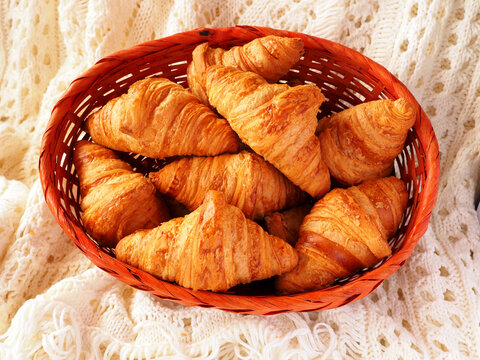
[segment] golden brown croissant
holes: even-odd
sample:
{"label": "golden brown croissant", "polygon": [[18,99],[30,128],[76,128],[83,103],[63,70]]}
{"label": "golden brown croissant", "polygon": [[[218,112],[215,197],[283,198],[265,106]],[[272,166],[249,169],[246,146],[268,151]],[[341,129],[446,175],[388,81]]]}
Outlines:
{"label": "golden brown croissant", "polygon": [[304,218],[311,211],[312,205],[306,204],[301,206],[280,212],[274,212],[265,216],[265,224],[268,232],[287,241],[290,245],[294,246],[298,239],[299,230]]}
{"label": "golden brown croissant", "polygon": [[88,118],[86,124],[86,129],[95,142],[115,150],[137,153],[151,158],[162,158],[179,155],[215,155],[227,152],[234,152],[238,150],[239,142],[238,138],[224,119],[219,118],[206,106],[200,103],[197,98],[181,86],[166,79],[156,78],[150,78],[135,82],[129,89],[128,93],[111,100],[101,109]]}
{"label": "golden brown croissant", "polygon": [[222,193],[211,190],[207,195],[203,204],[193,212],[183,218],[175,218],[152,230],[140,230],[122,239],[115,248],[117,258],[164,280],[175,282],[184,287],[200,290],[225,291],[238,284],[264,279],[289,271],[296,265],[298,259],[295,250],[283,240],[268,234],[256,223],[245,218],[241,210],[232,205],[227,204]]}
{"label": "golden brown croissant", "polygon": [[216,190],[224,193],[227,202],[240,208],[248,219],[261,219],[267,213],[299,204],[306,196],[303,192],[294,185],[271,165],[267,163],[259,156],[249,152],[243,151],[237,154],[225,154],[213,157],[198,157],[184,158],[171,162],[159,171],[150,173],[149,177],[160,192],[182,203],[193,210],[200,206],[209,190]]}
{"label": "golden brown croissant", "polygon": [[415,108],[406,100],[402,98],[395,101],[389,100],[381,100],[364,103],[343,111],[321,120],[320,122],[325,129],[319,134],[323,158],[329,169],[331,175],[341,183],[347,185],[353,185],[358,184],[365,180],[386,176],[391,173],[394,160],[403,149],[405,140],[409,129],[415,123]]}
{"label": "golden brown croissant", "polygon": [[326,193],[330,186],[330,178],[328,169],[321,157],[320,144],[315,132],[317,121],[316,115],[319,107],[324,98],[319,88],[314,85],[305,85],[293,87],[283,84],[269,84],[260,76],[251,72],[245,72],[221,66],[215,65],[209,67],[205,74],[207,92],[210,102],[228,121],[231,126],[244,142],[265,159],[272,164],[294,183],[314,197],[319,197]]}
{"label": "golden brown croissant", "polygon": [[156,197],[156,189],[150,181],[141,174],[133,172],[130,166],[118,158],[114,152],[99,145],[86,141],[80,141],[76,144],[73,156],[74,164],[79,178],[80,190],[82,198],[80,204],[83,213],[82,217],[85,228],[100,244],[114,247],[121,238],[139,229],[152,228],[169,218],[168,210],[160,197]]}
{"label": "golden brown croissant", "polygon": [[305,218],[300,228],[300,237],[295,247],[299,255],[299,262],[296,268],[277,279],[276,288],[281,293],[293,293],[320,289],[328,286],[336,279],[353,274],[363,268],[373,266],[383,258],[392,254],[387,239],[395,233],[400,223],[406,207],[408,197],[405,185],[402,181],[394,177],[369,180],[359,185],[345,189],[334,189],[317,202],[309,214]]}
{"label": "golden brown croissant", "polygon": [[258,38],[242,46],[237,46],[227,50],[219,48],[214,49],[210,48],[208,43],[204,43],[197,46],[192,54],[192,60],[187,69],[187,79],[189,87],[193,94],[197,96],[203,104],[208,105],[208,98],[205,91],[205,87],[203,75],[206,69],[212,65],[221,65],[235,68],[241,70],[255,72],[270,82],[275,82],[289,70],[300,58],[303,54],[304,50],[304,45],[301,39],[297,38],[291,38],[269,35],[269,36]]}

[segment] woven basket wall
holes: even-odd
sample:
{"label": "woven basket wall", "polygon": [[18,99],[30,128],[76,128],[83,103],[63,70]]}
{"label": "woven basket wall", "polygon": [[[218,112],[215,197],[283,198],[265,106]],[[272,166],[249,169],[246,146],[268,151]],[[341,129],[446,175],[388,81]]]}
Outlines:
{"label": "woven basket wall", "polygon": [[[438,146],[430,121],[406,87],[384,68],[357,52],[330,41],[303,34],[258,27],[238,26],[233,28],[211,29],[199,29],[148,42],[120,51],[102,59],[73,82],[55,106],[43,138],[40,160],[40,174],[46,201],[61,227],[87,257],[100,268],[135,288],[148,291],[162,298],[188,305],[217,308],[238,313],[267,314],[296,311],[311,311],[338,307],[366,296],[403,265],[427,227],[436,198],[440,170]],[[408,135],[404,151],[396,160],[395,174],[406,182],[409,195],[408,207],[399,231],[390,242],[393,254],[375,267],[339,281],[333,286],[323,290],[286,296],[275,296],[267,286],[239,287],[227,293],[214,293],[206,291],[193,291],[165,281],[118,261],[111,249],[101,247],[85,233],[80,218],[78,179],[72,161],[72,151],[77,139],[89,138],[82,129],[82,123],[90,114],[111,99],[125,93],[130,85],[140,79],[154,76],[165,77],[186,87],[186,69],[193,50],[198,44],[207,41],[213,46],[226,48],[247,43],[255,38],[272,34],[301,38],[305,45],[305,56],[280,80],[290,84],[313,83],[320,87],[327,99],[320,109],[319,118],[363,102],[378,99],[408,98],[418,109],[415,125]],[[122,158],[130,162],[138,171],[146,173],[160,168],[164,162],[132,154],[121,154]]]}

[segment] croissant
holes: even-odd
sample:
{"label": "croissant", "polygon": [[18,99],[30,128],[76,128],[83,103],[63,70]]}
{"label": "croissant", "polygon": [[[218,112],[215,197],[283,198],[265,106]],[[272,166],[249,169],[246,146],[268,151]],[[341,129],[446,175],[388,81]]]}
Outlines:
{"label": "croissant", "polygon": [[173,198],[193,210],[200,206],[209,190],[216,190],[224,193],[227,202],[240,208],[248,219],[261,219],[267,213],[299,204],[307,196],[271,165],[267,163],[259,156],[249,152],[243,151],[237,154],[225,154],[213,157],[199,157],[183,158],[170,163],[157,172],[150,173],[149,177],[159,192]]}
{"label": "croissant", "polygon": [[206,106],[200,103],[197,98],[181,86],[166,79],[156,78],[149,78],[135,82],[129,89],[128,93],[111,100],[101,109],[89,117],[86,122],[86,129],[95,142],[115,150],[137,153],[151,158],[162,158],[179,155],[196,155],[203,156],[220,154],[226,152],[237,152],[239,145],[239,139],[224,119],[219,118]]}
{"label": "croissant", "polygon": [[290,88],[287,84],[269,84],[260,76],[251,72],[245,72],[221,66],[215,65],[209,67],[205,74],[207,94],[210,102],[229,123],[233,129],[247,145],[273,165],[295,184],[314,197],[319,197],[326,193],[330,187],[330,178],[328,169],[322,159],[320,149],[320,143],[315,133],[317,122],[316,115],[324,97],[319,88],[314,85],[303,85]]}
{"label": "croissant", "polygon": [[73,160],[79,179],[81,198],[82,220],[87,231],[102,245],[114,247],[121,238],[139,229],[155,227],[169,218],[168,210],[160,197],[156,197],[156,189],[150,181],[141,174],[133,172],[131,166],[120,160],[113,151],[88,141],[80,141],[76,144],[73,156]]}
{"label": "croissant", "polygon": [[267,231],[271,234],[281,238],[288,242],[290,245],[294,246],[297,240],[300,227],[304,218],[311,211],[312,205],[306,204],[301,206],[280,212],[275,212],[266,215],[264,219]]}
{"label": "croissant", "polygon": [[258,38],[242,46],[236,46],[227,51],[221,48],[211,49],[208,43],[204,43],[197,46],[192,54],[192,60],[187,69],[187,79],[189,87],[193,94],[197,96],[203,104],[208,105],[208,98],[205,91],[204,77],[203,76],[206,69],[212,65],[221,65],[235,68],[241,70],[255,72],[270,82],[277,82],[300,58],[303,54],[304,50],[304,45],[301,39],[297,38],[291,38],[269,35],[269,36]]}
{"label": "croissant", "polygon": [[321,289],[328,286],[337,279],[350,275],[363,268],[373,266],[383,258],[392,254],[387,239],[395,233],[400,223],[406,207],[408,197],[405,185],[402,181],[394,177],[369,180],[359,185],[345,189],[334,189],[316,203],[301,225],[299,239],[295,247],[299,255],[299,261],[296,268],[277,279],[276,288],[280,293],[285,294]]}
{"label": "croissant", "polygon": [[390,175],[396,156],[402,152],[409,128],[413,126],[416,116],[414,107],[406,100],[401,98],[395,101],[389,100],[381,100],[364,103],[338,113],[320,121],[321,127],[325,127],[319,136],[323,158],[329,169],[332,176],[340,183],[346,185],[354,185],[366,180]]}
{"label": "croissant", "polygon": [[227,204],[222,193],[210,190],[201,206],[193,212],[183,218],[175,218],[153,229],[147,230],[140,230],[122,239],[116,247],[116,255],[118,259],[150,273],[164,280],[175,282],[182,286],[196,290],[225,291],[236,285],[268,278],[291,270],[296,264],[298,260],[295,250],[283,240],[268,234],[256,223],[245,218],[241,210],[232,205]]}

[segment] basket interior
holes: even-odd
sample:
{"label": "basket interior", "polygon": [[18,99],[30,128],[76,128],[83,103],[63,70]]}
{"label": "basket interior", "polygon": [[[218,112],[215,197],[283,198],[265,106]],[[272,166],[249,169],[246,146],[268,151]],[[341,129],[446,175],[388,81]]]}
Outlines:
{"label": "basket interior", "polygon": [[[78,95],[58,128],[53,168],[55,185],[60,194],[59,205],[63,210],[67,219],[73,226],[73,232],[82,231],[79,202],[80,195],[78,181],[72,159],[72,153],[76,140],[90,138],[82,129],[82,123],[88,116],[113,98],[127,92],[129,86],[138,80],[149,77],[164,77],[186,87],[186,70],[193,50],[198,43],[193,44],[180,44],[166,50],[153,51],[145,56],[122,62],[111,71],[97,78],[90,88]],[[349,63],[338,60],[327,50],[312,49],[307,47],[303,58],[279,81],[293,85],[308,83],[319,86],[326,98],[319,111],[318,119],[369,100],[396,98],[381,83],[375,76],[367,74]],[[422,184],[425,180],[425,168],[423,164],[422,149],[418,140],[415,129],[411,129],[408,135],[404,150],[395,161],[394,174],[405,181],[409,195],[408,207],[398,233],[389,241],[394,255],[403,245],[408,227],[413,221],[412,216],[418,203],[417,199],[422,189]],[[133,154],[121,153],[121,157],[132,165],[136,171],[146,173],[160,169],[166,162]],[[270,291],[269,287],[252,285],[246,292],[250,295],[265,295],[265,290]],[[113,257],[114,253],[112,249],[100,247],[90,236],[89,239],[101,254]],[[221,44],[225,48],[243,44],[247,41],[233,39]],[[354,276],[338,280],[336,284],[341,284],[353,280],[369,269],[365,269]],[[243,287],[233,288],[230,293],[241,295],[246,294]],[[87,237],[81,236],[76,242],[81,242]],[[108,267],[101,266],[104,270],[109,271]],[[131,286],[141,288],[138,283]],[[376,265],[381,266],[387,259]],[[220,45],[212,42],[212,46]]]}

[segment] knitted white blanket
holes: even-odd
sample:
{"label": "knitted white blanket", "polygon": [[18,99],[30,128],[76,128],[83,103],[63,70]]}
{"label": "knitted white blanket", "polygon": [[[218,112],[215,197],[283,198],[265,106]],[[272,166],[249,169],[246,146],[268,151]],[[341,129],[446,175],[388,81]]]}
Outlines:
{"label": "knitted white blanket", "polygon": [[[57,0],[25,1],[1,0],[0,10],[0,335],[0,359],[235,359],[360,359],[417,359],[421,358],[480,359],[480,228],[473,204],[480,191],[480,2],[473,0],[400,0],[286,1],[225,0],[115,1],[99,0],[61,1]],[[185,307],[136,291],[93,266],[63,233],[45,205],[38,178],[39,144],[53,105],[71,81],[103,56],[134,44],[202,26],[221,27],[235,24],[259,25],[298,31],[331,39],[358,50],[385,66],[409,87],[430,117],[440,144],[442,172],[437,205],[428,230],[403,268],[365,299],[341,308],[327,311],[264,317],[236,315],[220,311]]]}

